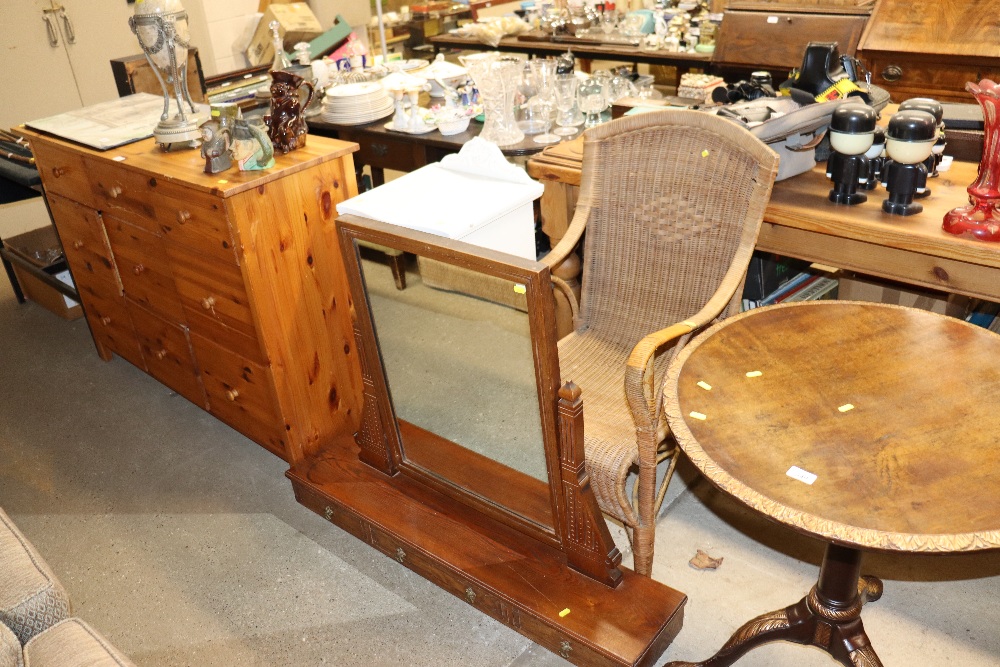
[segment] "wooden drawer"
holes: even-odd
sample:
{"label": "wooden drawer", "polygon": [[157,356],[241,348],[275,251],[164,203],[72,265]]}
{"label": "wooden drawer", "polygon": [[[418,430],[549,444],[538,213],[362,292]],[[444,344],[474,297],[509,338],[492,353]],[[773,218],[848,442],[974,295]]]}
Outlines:
{"label": "wooden drawer", "polygon": [[138,304],[126,299],[126,303],[148,373],[164,384],[200,407],[207,408],[207,399],[195,361],[187,329],[167,321]]}
{"label": "wooden drawer", "polygon": [[102,222],[94,210],[55,194],[49,193],[47,199],[70,268],[76,284],[105,285],[110,286],[103,291],[112,291],[118,294],[122,292],[120,280],[113,262],[109,243]]}
{"label": "wooden drawer", "polygon": [[[867,18],[863,16],[780,12],[737,11],[726,11],[721,27],[713,62],[719,64],[778,69],[786,71],[801,66],[806,46],[810,42],[837,42],[840,55],[854,55]],[[775,76],[775,84],[780,83],[782,78]]]}
{"label": "wooden drawer", "polygon": [[223,199],[192,192],[177,193],[186,197],[180,200],[167,195],[161,190],[160,195],[152,200],[159,226],[166,239],[219,261],[231,264],[238,264],[238,258]]}
{"label": "wooden drawer", "polygon": [[209,411],[242,433],[280,456],[286,459],[284,435],[285,430],[278,406],[270,369],[251,361],[204,338],[196,333],[191,333],[191,340],[207,396]]}
{"label": "wooden drawer", "polygon": [[98,199],[93,191],[88,172],[88,166],[83,156],[79,152],[71,151],[39,140],[30,142],[37,162],[40,166],[39,171],[47,194],[57,194],[93,208],[97,208]]}
{"label": "wooden drawer", "polygon": [[178,297],[169,261],[160,239],[146,230],[129,224],[112,216],[104,215],[104,223],[125,294],[134,301],[161,314],[170,321],[181,323],[185,321],[183,308]]}
{"label": "wooden drawer", "polygon": [[965,89],[965,83],[972,81],[977,82],[984,78],[996,79],[1000,74],[1000,67],[985,67],[966,60],[951,61],[943,60],[932,62],[910,54],[864,53],[862,59],[866,66],[872,73],[872,82],[888,90],[894,102],[901,102],[908,98],[917,96],[932,97],[938,100],[971,103],[975,101]]}
{"label": "wooden drawer", "polygon": [[230,264],[223,264],[179,246],[170,245],[168,249],[177,289],[187,322],[192,331],[205,337],[240,355],[265,364],[267,360],[261,349],[240,267]]}
{"label": "wooden drawer", "polygon": [[380,137],[373,142],[369,139],[359,140],[360,135],[355,136],[351,131],[338,131],[338,135],[342,140],[357,142],[361,148],[354,155],[354,163],[359,166],[364,165],[385,169],[390,169],[409,172],[426,165],[422,151],[415,144],[389,137]]}
{"label": "wooden drawer", "polygon": [[123,297],[118,295],[112,285],[102,285],[96,283],[78,285],[78,289],[87,319],[95,342],[102,357],[108,360],[112,351],[141,369],[146,369],[133,327]]}

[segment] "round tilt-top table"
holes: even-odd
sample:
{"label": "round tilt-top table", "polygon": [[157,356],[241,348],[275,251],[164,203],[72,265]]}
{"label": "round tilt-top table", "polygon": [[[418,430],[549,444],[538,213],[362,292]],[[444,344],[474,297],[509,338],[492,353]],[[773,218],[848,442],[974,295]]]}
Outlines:
{"label": "round tilt-top table", "polygon": [[725,667],[762,643],[780,640],[819,646],[843,665],[881,666],[860,619],[863,603],[879,598],[883,585],[876,577],[860,576],[863,550],[952,553],[1000,548],[1000,494],[996,493],[995,476],[1000,467],[1000,436],[993,426],[1000,409],[1000,336],[957,319],[913,309],[882,304],[826,301],[757,308],[716,324],[686,346],[672,363],[666,380],[666,415],[676,440],[700,471],[722,490],[770,519],[828,542],[816,585],[799,603],[755,618],[742,626],[714,656],[701,663],[672,662],[670,666]]}

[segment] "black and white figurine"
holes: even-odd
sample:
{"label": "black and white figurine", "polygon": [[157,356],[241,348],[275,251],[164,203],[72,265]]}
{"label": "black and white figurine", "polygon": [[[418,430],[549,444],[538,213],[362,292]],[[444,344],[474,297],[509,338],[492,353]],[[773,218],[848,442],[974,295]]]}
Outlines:
{"label": "black and white figurine", "polygon": [[864,186],[868,180],[868,159],[865,154],[873,144],[877,115],[874,109],[864,104],[847,103],[840,106],[833,111],[830,127],[830,137],[832,152],[827,163],[827,176],[833,180],[834,187],[829,194],[829,200],[838,204],[856,205],[867,201],[867,194],[857,192],[859,185]]}
{"label": "black and white figurine", "polygon": [[895,113],[889,121],[886,144],[887,159],[882,170],[881,180],[890,195],[882,204],[883,211],[891,214],[905,216],[916,214],[923,210],[922,205],[913,202],[914,196],[926,189],[927,170],[924,163],[931,154],[937,135],[937,125],[934,116],[924,111],[913,110]]}
{"label": "black and white figurine", "polygon": [[[938,167],[941,162],[946,145],[945,136],[945,126],[943,122],[943,106],[935,100],[930,98],[912,98],[901,103],[898,109],[900,111],[918,110],[927,112],[934,116],[937,124],[938,135],[931,155],[927,159],[925,163],[928,173],[928,178],[938,177]],[[929,196],[931,192],[929,188],[916,197],[921,198]]]}
{"label": "black and white figurine", "polygon": [[875,189],[878,185],[883,165],[885,161],[885,132],[882,127],[876,126],[872,145],[865,154],[868,159],[868,167],[867,171],[868,181],[858,185],[865,190],[871,191]]}

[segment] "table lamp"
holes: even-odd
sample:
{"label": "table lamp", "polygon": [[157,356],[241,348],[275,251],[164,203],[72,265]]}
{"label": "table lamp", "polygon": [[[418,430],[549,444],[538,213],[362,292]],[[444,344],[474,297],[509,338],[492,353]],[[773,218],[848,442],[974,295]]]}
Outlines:
{"label": "table lamp", "polygon": [[[129,20],[130,28],[137,38],[145,56],[162,87],[164,96],[164,109],[159,122],[154,130],[154,138],[161,147],[166,149],[177,143],[187,142],[193,148],[200,136],[199,121],[195,116],[196,110],[187,87],[187,71],[189,40],[188,14],[179,0],[136,0],[134,14]],[[176,112],[171,118],[170,105],[172,95],[176,102]],[[185,111],[185,103],[190,112]]]}

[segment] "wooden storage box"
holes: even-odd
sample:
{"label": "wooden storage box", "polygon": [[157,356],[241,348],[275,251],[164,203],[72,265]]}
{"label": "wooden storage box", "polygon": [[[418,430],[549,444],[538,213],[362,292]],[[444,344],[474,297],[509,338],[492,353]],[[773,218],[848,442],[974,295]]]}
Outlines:
{"label": "wooden storage box", "polygon": [[917,96],[932,97],[941,101],[972,102],[972,96],[965,91],[965,83],[988,78],[996,80],[1000,75],[1000,47],[997,42],[1000,31],[1000,13],[995,0],[880,0],[873,13],[859,44],[859,57],[873,74],[872,82],[888,90],[896,103]]}
{"label": "wooden storage box", "polygon": [[[54,228],[47,226],[12,237],[3,241],[7,250],[62,281],[72,285],[72,279],[61,255],[56,262],[38,257],[35,252],[37,250],[43,253],[47,250],[61,247]],[[68,298],[16,263],[11,263],[17,280],[25,297],[31,300],[64,319],[71,320],[81,317],[83,313],[80,304]]]}

